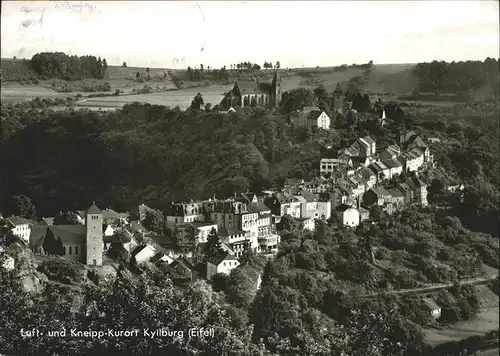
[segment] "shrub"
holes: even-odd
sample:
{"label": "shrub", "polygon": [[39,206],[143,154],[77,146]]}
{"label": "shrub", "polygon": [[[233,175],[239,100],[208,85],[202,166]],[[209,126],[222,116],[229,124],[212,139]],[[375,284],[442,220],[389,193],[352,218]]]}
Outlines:
{"label": "shrub", "polygon": [[39,272],[43,273],[51,280],[66,284],[75,284],[81,282],[83,279],[81,271],[81,266],[76,262],[67,260],[63,258],[53,257],[42,263],[37,269]]}

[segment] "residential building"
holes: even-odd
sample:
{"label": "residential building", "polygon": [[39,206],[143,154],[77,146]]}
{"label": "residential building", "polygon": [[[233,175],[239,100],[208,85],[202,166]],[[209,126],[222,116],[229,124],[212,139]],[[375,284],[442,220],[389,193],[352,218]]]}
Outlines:
{"label": "residential building", "polygon": [[369,210],[366,209],[362,207],[359,207],[358,209],[360,216],[360,223],[368,219],[369,219],[370,215]]}
{"label": "residential building", "polygon": [[225,95],[220,104],[220,107],[224,109],[232,107],[264,106],[277,108],[281,100],[282,94],[281,77],[277,69],[271,83],[255,81],[240,81],[236,82],[231,90],[227,93]]}
{"label": "residential building", "polygon": [[293,196],[301,203],[301,211],[300,218],[310,218],[315,219],[319,218],[318,203],[318,197],[311,193],[305,190],[302,190]]}
{"label": "residential building", "polygon": [[331,201],[329,200],[324,199],[318,201],[317,206],[319,214],[319,218],[323,218],[326,220],[330,219],[331,215],[332,207]]}
{"label": "residential building", "polygon": [[191,283],[194,279],[194,268],[189,262],[182,258],[179,258],[169,263],[168,273],[170,278],[175,285],[185,285]]}
{"label": "residential building", "polygon": [[191,223],[186,223],[178,224],[173,228],[173,232],[175,237],[177,248],[181,251],[186,253],[195,249],[198,244],[207,242],[208,236],[211,230],[214,229],[218,232],[218,227],[217,223],[209,221],[195,221]]}
{"label": "residential building", "polygon": [[310,127],[308,128],[316,127],[325,130],[329,130],[331,123],[330,117],[323,111],[316,107],[304,107],[299,113],[296,121],[296,125],[300,127]]}
{"label": "residential building", "polygon": [[262,273],[251,266],[247,263],[243,263],[236,268],[239,270],[241,270],[246,277],[249,278],[252,283],[252,289],[255,294],[259,289],[260,289],[262,281]]}
{"label": "residential building", "polygon": [[322,158],[320,161],[320,173],[323,174],[333,173],[339,165],[340,163],[341,165],[341,160],[338,158]]}
{"label": "residential building", "polygon": [[286,193],[276,193],[269,197],[264,200],[264,204],[269,208],[270,208],[273,215],[281,216],[286,215],[290,215],[295,218],[301,218],[301,203],[293,195]]}
{"label": "residential building", "polygon": [[[124,225],[129,223],[130,214],[128,213],[119,213],[114,210],[110,208],[109,208],[102,210],[103,220],[105,224]],[[145,218],[145,214],[143,214],[144,216]]]}
{"label": "residential building", "polygon": [[132,255],[135,260],[137,264],[144,264],[150,261],[158,252],[156,248],[153,245],[150,244],[146,245],[139,246],[134,250]]}
{"label": "residential building", "polygon": [[88,265],[98,266],[102,266],[102,257],[104,249],[103,232],[103,220],[101,211],[94,203],[86,210],[85,217],[85,225],[63,225],[41,226],[32,227],[29,242],[33,253],[44,254],[43,244],[48,235],[52,234],[55,239],[61,241],[64,249],[64,257],[79,261]]}
{"label": "residential building", "polygon": [[366,167],[365,168],[361,168],[357,173],[357,174],[365,184],[365,191],[371,188],[375,185],[377,181],[377,177],[374,171]]}
{"label": "residential building", "polygon": [[222,253],[217,256],[211,258],[207,261],[206,272],[207,272],[206,277],[207,280],[211,280],[213,276],[219,273],[229,275],[231,270],[239,266],[240,264],[236,257],[227,253]]}
{"label": "residential building", "polygon": [[343,204],[336,207],[335,210],[337,218],[342,225],[351,227],[355,227],[359,225],[360,221],[360,215],[359,210],[349,205]]}
{"label": "residential building", "polygon": [[104,229],[104,236],[113,236],[115,232],[116,228],[116,226],[115,226],[104,224],[103,231]]}
{"label": "residential building", "polygon": [[368,168],[369,168],[375,173],[377,178],[377,182],[384,180],[389,178],[390,173],[390,169],[380,161],[378,161],[369,165]]}
{"label": "residential building", "polygon": [[15,266],[15,259],[6,252],[4,248],[0,245],[0,267],[8,271],[14,270]]}
{"label": "residential building", "polygon": [[241,230],[236,228],[228,228],[224,227],[219,230],[218,235],[223,243],[228,244],[233,251],[234,255],[239,258],[243,253],[247,242],[250,243],[250,232]]}
{"label": "residential building", "polygon": [[31,228],[31,224],[29,220],[19,216],[12,216],[6,219],[7,227],[13,234],[21,239],[25,243],[29,243],[29,240]]}
{"label": "residential building", "polygon": [[303,229],[311,231],[314,231],[315,227],[315,222],[314,218],[296,218],[297,221],[301,227]]}
{"label": "residential building", "polygon": [[180,224],[191,223],[197,221],[204,221],[205,219],[203,204],[202,202],[196,202],[192,201],[188,203],[173,203],[168,210],[166,219],[166,223],[169,228],[173,228],[176,224]]}
{"label": "residential building", "polygon": [[428,205],[427,196],[427,184],[426,184],[416,177],[411,177],[406,180],[406,182],[413,192],[413,196],[415,201],[423,206],[427,206]]}
{"label": "residential building", "polygon": [[390,179],[396,176],[401,174],[403,171],[403,166],[399,160],[391,158],[389,159],[385,159],[381,161],[380,162],[387,167],[388,167],[389,171],[388,178]]}
{"label": "residential building", "polygon": [[390,195],[390,199],[389,197],[388,201],[393,204],[395,208],[401,208],[405,203],[405,195],[400,189],[396,187],[397,188],[387,189],[386,190]]}
{"label": "residential building", "polygon": [[429,298],[424,298],[423,301],[425,306],[428,310],[431,316],[435,319],[439,319],[441,315],[441,308],[433,299]]}
{"label": "residential building", "polygon": [[275,224],[273,223],[271,209],[262,203],[252,204],[254,203],[246,205],[249,212],[258,214],[257,225],[258,232],[257,236],[258,240],[258,252],[271,253],[277,252],[279,241],[280,243],[280,236],[276,232]]}
{"label": "residential building", "polygon": [[138,221],[143,222],[143,221],[146,217],[148,213],[155,214],[159,213],[156,210],[149,207],[144,204],[140,204],[139,206],[131,210],[129,214],[130,219],[134,221]]}
{"label": "residential building", "polygon": [[374,187],[369,190],[363,195],[363,205],[368,206],[375,205],[382,206],[386,203],[391,201],[391,195],[388,191],[381,187]]}

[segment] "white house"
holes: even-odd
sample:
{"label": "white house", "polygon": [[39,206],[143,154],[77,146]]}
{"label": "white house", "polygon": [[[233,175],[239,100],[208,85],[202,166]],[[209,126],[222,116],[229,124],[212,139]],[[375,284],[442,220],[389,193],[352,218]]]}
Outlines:
{"label": "white house", "polygon": [[338,206],[337,206],[336,210],[337,216],[339,220],[340,223],[345,226],[354,227],[358,226],[360,222],[360,215],[359,210],[348,205],[343,204]]}
{"label": "white house", "polygon": [[198,243],[205,243],[208,241],[208,237],[211,230],[214,229],[217,233],[218,231],[218,227],[217,223],[208,221],[196,221],[192,223],[197,229],[198,231],[197,239]]}
{"label": "white house", "polygon": [[317,205],[319,214],[319,217],[328,220],[331,216],[331,201],[318,201]]}
{"label": "white house", "polygon": [[235,256],[228,253],[225,253],[218,256],[211,258],[207,261],[207,274],[206,276],[207,280],[211,280],[211,279],[215,274],[220,273],[224,274],[229,275],[231,270],[239,266],[239,262]]}
{"label": "white house", "polygon": [[302,224],[303,229],[307,230],[314,231],[315,227],[315,222],[314,218],[300,218],[296,220],[301,224]]}
{"label": "white house", "polygon": [[157,254],[157,252],[153,245],[146,245],[145,246],[141,246],[135,249],[133,254],[137,264],[142,264],[148,262],[151,258]]}
{"label": "white house", "polygon": [[333,173],[339,165],[339,164],[343,163],[340,159],[336,158],[322,158],[320,161],[320,173],[322,174]]}
{"label": "white house", "polygon": [[13,216],[6,219],[8,227],[14,235],[19,237],[21,240],[27,244],[29,243],[30,234],[31,230],[30,223],[27,219],[17,216]]}
{"label": "white house", "polygon": [[441,307],[432,299],[428,298],[424,298],[423,301],[425,305],[428,309],[431,315],[434,319],[436,319],[440,318],[441,314]]}
{"label": "white house", "polygon": [[330,128],[331,120],[324,110],[317,118],[316,121],[316,126],[324,130],[329,130]]}
{"label": "white house", "polygon": [[13,270],[15,267],[15,262],[14,258],[8,255],[2,246],[0,246],[0,267],[8,271]]}
{"label": "white house", "polygon": [[391,159],[393,158],[389,159],[386,159],[381,161],[389,170],[389,174],[387,178],[391,179],[393,177],[402,173],[403,169],[403,165],[396,159]]}
{"label": "white house", "polygon": [[104,232],[104,236],[113,236],[115,233],[115,228],[111,225],[105,225]]}

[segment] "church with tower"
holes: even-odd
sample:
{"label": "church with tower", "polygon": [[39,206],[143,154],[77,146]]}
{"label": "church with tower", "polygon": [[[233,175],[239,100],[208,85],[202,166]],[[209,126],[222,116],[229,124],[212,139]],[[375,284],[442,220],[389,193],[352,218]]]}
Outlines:
{"label": "church with tower", "polygon": [[235,83],[233,88],[227,93],[225,95],[220,104],[221,108],[225,109],[250,106],[264,106],[272,108],[277,108],[280,103],[282,95],[282,88],[281,77],[278,70],[274,74],[273,80],[270,82],[248,81],[239,81]]}
{"label": "church with tower", "polygon": [[62,255],[66,258],[81,262],[87,265],[96,266],[102,266],[103,260],[104,243],[103,238],[103,215],[101,210],[93,203],[85,212],[85,225],[60,225],[38,226],[32,227],[30,235],[30,246],[33,252],[39,254],[55,254]]}

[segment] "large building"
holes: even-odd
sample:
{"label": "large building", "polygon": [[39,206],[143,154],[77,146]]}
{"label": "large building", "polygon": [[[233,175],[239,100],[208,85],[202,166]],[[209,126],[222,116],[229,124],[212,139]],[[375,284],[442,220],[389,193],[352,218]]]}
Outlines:
{"label": "large building", "polygon": [[88,265],[101,266],[104,246],[103,235],[103,217],[102,212],[94,203],[86,210],[85,217],[85,225],[63,225],[35,226],[31,229],[30,240],[30,247],[35,253],[44,254],[49,252],[44,249],[45,239],[52,235],[54,241],[61,242],[63,250],[63,255],[67,258],[75,260],[84,263]]}
{"label": "large building", "polygon": [[271,83],[255,81],[240,81],[235,83],[233,88],[227,93],[225,95],[220,104],[222,109],[228,109],[232,107],[262,106],[273,107],[275,108],[279,106],[281,100],[282,94],[281,78],[277,70]]}

